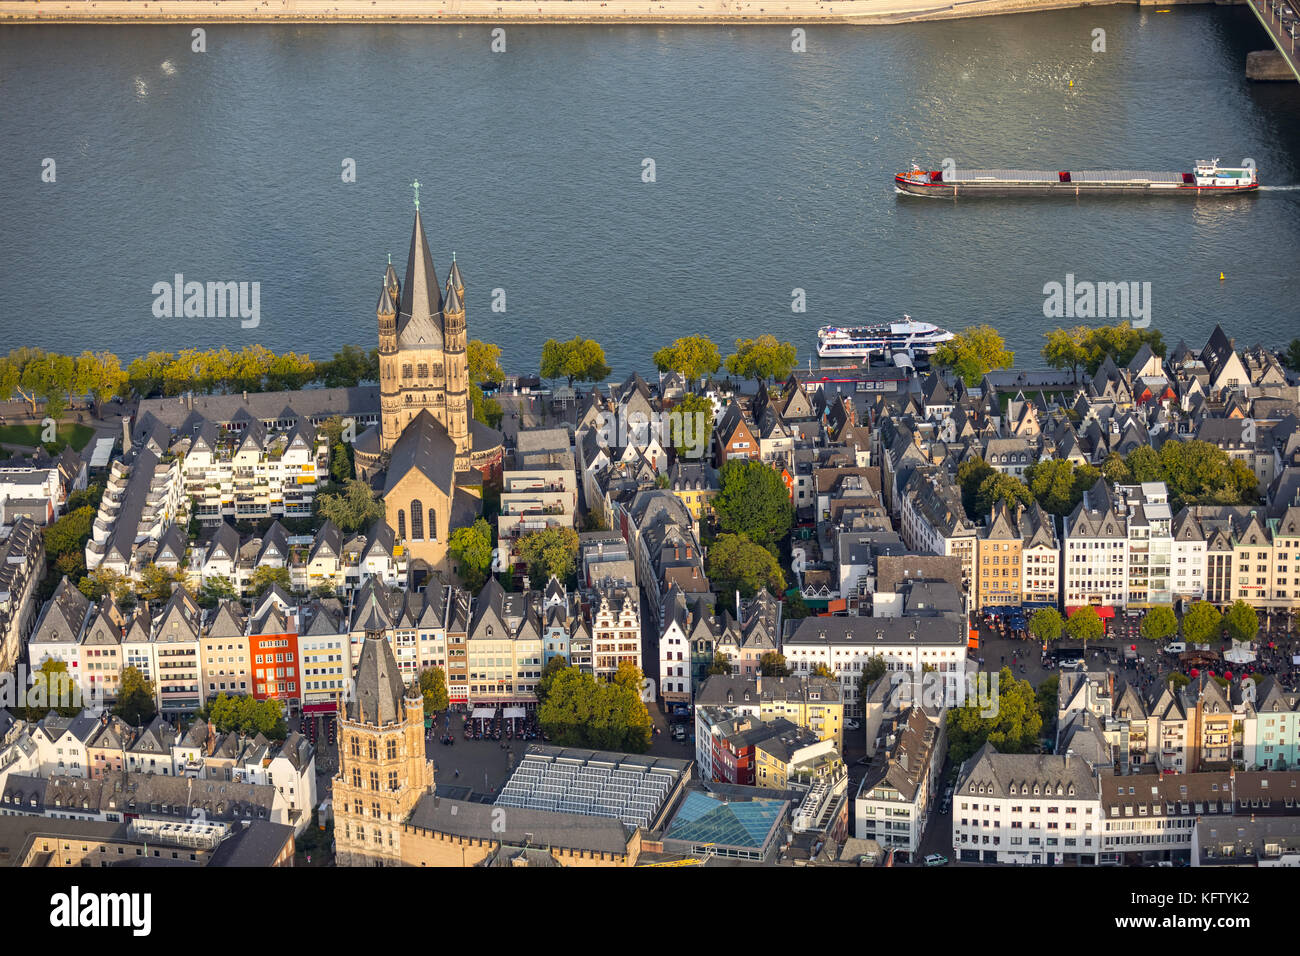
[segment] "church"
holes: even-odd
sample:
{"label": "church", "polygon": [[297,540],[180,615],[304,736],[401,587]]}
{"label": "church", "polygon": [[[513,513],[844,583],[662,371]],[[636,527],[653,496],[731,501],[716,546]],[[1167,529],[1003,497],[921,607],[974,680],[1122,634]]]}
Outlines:
{"label": "church", "polygon": [[474,418],[469,397],[465,288],[454,254],[445,281],[440,283],[420,214],[417,181],[414,220],[404,280],[399,282],[390,257],[377,304],[380,422],[358,436],[354,448],[357,474],[372,484],[385,502],[387,524],[412,559],[425,562],[431,570],[448,571],[447,546],[452,529],[471,524],[482,512],[483,482],[499,477],[503,451],[503,435]]}

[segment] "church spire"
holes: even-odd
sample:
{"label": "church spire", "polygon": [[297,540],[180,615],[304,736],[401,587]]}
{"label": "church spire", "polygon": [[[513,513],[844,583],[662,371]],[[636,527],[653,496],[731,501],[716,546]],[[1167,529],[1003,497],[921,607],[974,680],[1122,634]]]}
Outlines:
{"label": "church spire", "polygon": [[399,336],[414,345],[441,345],[441,338],[437,317],[443,308],[442,295],[427,238],[424,231],[421,216],[417,208],[415,215],[405,280],[401,285]]}
{"label": "church spire", "polygon": [[448,287],[454,287],[459,299],[463,300],[464,294],[464,287],[456,260],[455,252],[452,253],[452,263],[449,270],[447,283]]}

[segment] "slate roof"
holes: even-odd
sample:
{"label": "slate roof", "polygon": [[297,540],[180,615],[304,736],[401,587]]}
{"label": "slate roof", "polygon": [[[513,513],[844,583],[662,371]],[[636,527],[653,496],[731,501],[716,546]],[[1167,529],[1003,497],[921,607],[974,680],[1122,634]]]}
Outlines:
{"label": "slate roof", "polygon": [[399,668],[388,641],[382,637],[366,637],[361,651],[355,679],[355,696],[346,703],[347,720],[377,726],[399,722],[403,719],[405,690]]}
{"label": "slate roof", "polygon": [[385,481],[384,494],[389,494],[410,471],[418,471],[450,498],[454,490],[455,461],[456,449],[445,428],[427,409],[423,409],[404,429],[393,447]]}

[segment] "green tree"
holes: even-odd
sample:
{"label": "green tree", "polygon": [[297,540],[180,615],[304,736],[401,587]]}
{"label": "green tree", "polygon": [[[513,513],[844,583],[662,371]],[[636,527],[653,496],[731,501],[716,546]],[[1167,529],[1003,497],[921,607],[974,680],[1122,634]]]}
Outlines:
{"label": "green tree", "polygon": [[993,369],[1010,368],[1014,361],[1014,353],[1006,348],[1002,337],[991,325],[981,324],[955,334],[953,339],[940,345],[934,355],[934,361],[937,367],[949,369],[969,386],[977,386],[987,373]]}
{"label": "green tree", "polygon": [[316,365],[307,354],[299,354],[291,351],[275,356],[271,361],[266,373],[265,383],[267,390],[300,390],[317,376]]}
{"label": "green tree", "polygon": [[575,381],[586,382],[599,382],[609,377],[611,371],[605,360],[603,348],[593,340],[576,337],[564,343],[550,338],[543,345],[540,367],[540,374],[543,379],[551,380],[566,378],[570,387]]}
{"label": "green tree", "polygon": [[47,657],[33,673],[31,686],[25,689],[27,693],[26,720],[36,721],[46,716],[51,709],[61,716],[68,717],[76,716],[83,707],[82,695],[76,680],[70,675],[66,661]]}
{"label": "green tree", "polygon": [[138,592],[143,599],[152,601],[165,600],[172,594],[173,585],[183,583],[185,576],[183,572],[175,571],[150,563],[141,570]]}
{"label": "green tree", "polygon": [[1013,512],[1017,506],[1030,504],[1034,497],[1023,480],[1013,475],[1001,473],[996,473],[985,478],[981,483],[976,495],[976,505],[980,514],[988,515],[997,503],[1002,502],[1011,507]]}
{"label": "green tree", "polygon": [[668,439],[679,457],[698,459],[708,455],[713,427],[714,409],[712,400],[695,393],[689,393],[673,405],[667,415]]}
{"label": "green tree", "polygon": [[1186,675],[1179,672],[1175,672],[1169,675],[1168,682],[1171,688],[1176,691],[1190,684],[1190,678]]}
{"label": "green tree", "polygon": [[532,582],[545,582],[553,575],[563,582],[568,580],[575,568],[579,542],[576,530],[568,527],[550,527],[520,537],[517,542],[517,550],[521,558],[528,567]]}
{"label": "green tree", "polygon": [[663,347],[654,353],[653,360],[658,370],[666,372],[678,372],[689,381],[697,381],[706,376],[716,373],[720,366],[721,360],[719,349],[708,337],[701,335],[692,335],[676,339],[671,345]]}
{"label": "green tree", "polygon": [[635,667],[621,668],[612,682],[600,681],[574,667],[567,667],[554,673],[545,701],[540,704],[538,714],[540,726],[557,745],[634,753],[644,752],[650,745],[650,717],[640,694],[641,674]]}
{"label": "green tree", "polygon": [[316,498],[316,511],[318,515],[334,522],[342,532],[349,533],[359,531],[384,518],[385,512],[383,499],[377,497],[368,483],[360,479],[349,479],[344,485],[341,493],[326,492]]}
{"label": "green tree", "polygon": [[712,663],[707,670],[708,675],[729,675],[733,672],[733,667],[728,657],[720,652],[715,652],[714,658]]}
{"label": "green tree", "polygon": [[345,439],[345,429],[341,416],[334,415],[321,424],[320,431],[325,438],[330,450],[330,476],[337,483],[344,484],[355,476],[354,462],[351,445]]}
{"label": "green tree", "polygon": [[481,386],[485,383],[498,384],[504,381],[505,373],[500,364],[501,350],[499,346],[474,339],[467,344],[467,361],[470,398],[476,419],[494,428],[498,428],[505,413],[500,403],[494,398],[487,396]]}
{"label": "green tree", "polygon": [[479,518],[471,526],[456,528],[449,537],[448,552],[457,567],[457,573],[467,588],[476,593],[486,581],[492,567],[493,552],[491,527],[485,519]]}
{"label": "green tree", "polygon": [[762,588],[766,587],[771,593],[779,595],[785,590],[785,578],[777,560],[768,549],[751,541],[743,534],[722,533],[718,536],[708,551],[707,574],[712,586],[721,593],[728,594],[738,590],[745,599],[751,598]]}
{"label": "green tree", "polygon": [[888,668],[882,655],[874,655],[866,661],[858,680],[859,698],[864,701],[868,698],[870,689],[878,680],[886,675]]}
{"label": "green tree", "polygon": [[1243,601],[1237,600],[1225,612],[1223,620],[1229,636],[1234,640],[1244,642],[1252,641],[1257,637],[1259,630],[1259,620],[1255,609]]}
{"label": "green tree", "polygon": [[112,711],[117,716],[132,726],[144,726],[153,720],[157,713],[154,686],[135,665],[129,665],[122,671],[117,702]]}
{"label": "green tree", "polygon": [[1300,338],[1292,340],[1281,357],[1281,361],[1285,366],[1293,371],[1300,371]]}
{"label": "green tree", "polygon": [[96,515],[96,508],[84,506],[62,516],[44,530],[44,537],[47,557],[55,559],[67,553],[82,553]]}
{"label": "green tree", "polygon": [[1057,516],[1070,514],[1082,499],[1084,492],[1094,486],[1101,473],[1089,464],[1077,465],[1067,459],[1042,459],[1026,469],[1025,480],[1031,493],[1045,511]]}
{"label": "green tree", "polygon": [[545,701],[556,675],[569,668],[569,664],[565,656],[557,655],[547,661],[540,678],[535,689],[535,694],[539,706]]}
{"label": "green tree", "polygon": [[210,720],[219,732],[236,732],[247,735],[262,734],[270,740],[283,740],[287,735],[287,726],[280,703],[272,698],[259,702],[249,696],[229,696],[223,693],[213,700],[206,709],[200,712],[200,716]]}
{"label": "green tree", "polygon": [[263,565],[256,568],[250,580],[250,589],[257,597],[261,597],[275,585],[279,585],[287,593],[291,588],[290,574],[288,568]]}
{"label": "green tree", "polygon": [[129,387],[140,398],[158,397],[162,394],[165,371],[176,358],[171,352],[153,351],[132,361],[127,370]]}
{"label": "green tree", "polygon": [[1159,642],[1165,641],[1177,633],[1178,623],[1176,616],[1170,608],[1161,606],[1150,609],[1143,618],[1140,629],[1143,638],[1150,641]]}
{"label": "green tree", "polygon": [[1049,736],[1054,731],[1058,712],[1059,674],[1050,674],[1038,687],[1036,693],[1040,716],[1042,720],[1044,730]]}
{"label": "green tree", "polygon": [[757,544],[768,546],[782,539],[789,531],[794,519],[794,510],[790,500],[790,494],[781,477],[773,468],[756,461],[728,460],[721,468],[719,474],[720,489],[712,503],[722,531],[735,534],[743,534]]}
{"label": "green tree", "polygon": [[1162,473],[1160,459],[1158,453],[1150,445],[1142,445],[1132,451],[1125,457],[1124,462],[1132,481],[1137,482],[1152,482],[1161,480]]}
{"label": "green tree", "polygon": [[43,353],[26,364],[20,378],[21,387],[34,396],[45,401],[45,414],[51,418],[58,420],[66,409],[75,374],[75,361],[69,356],[53,353]]}
{"label": "green tree", "polygon": [[776,651],[770,651],[763,654],[760,659],[760,674],[765,677],[783,677],[791,675],[784,655]]}
{"label": "green tree", "polygon": [[78,588],[89,600],[98,601],[108,594],[118,604],[124,603],[134,590],[134,583],[124,575],[110,568],[101,567],[91,572],[78,583]]}
{"label": "green tree", "polygon": [[73,381],[73,390],[80,395],[91,395],[96,405],[96,414],[103,404],[113,396],[124,394],[127,387],[127,374],[122,368],[117,356],[107,351],[93,352],[84,350],[76,360]]}
{"label": "green tree", "polygon": [[1186,642],[1197,644],[1209,643],[1217,639],[1222,629],[1222,616],[1214,605],[1205,601],[1197,601],[1184,615],[1182,621],[1183,636]]}
{"label": "green tree", "polygon": [[1109,355],[1120,368],[1127,366],[1136,355],[1143,344],[1148,344],[1157,356],[1164,357],[1166,350],[1162,334],[1156,329],[1133,329],[1127,321],[1115,325],[1083,328],[1082,346],[1087,356],[1086,368],[1089,375],[1094,375]]}
{"label": "green tree", "polygon": [[317,364],[317,377],[324,387],[355,387],[366,381],[378,382],[378,361],[377,350],[367,351],[360,346],[347,344],[330,360]]}
{"label": "green tree", "polygon": [[1098,640],[1103,637],[1105,630],[1103,621],[1095,608],[1089,605],[1085,605],[1076,609],[1069,617],[1065,625],[1066,631],[1071,640],[1083,642],[1085,649],[1088,642]]}
{"label": "green tree", "polygon": [[1088,352],[1083,343],[1088,328],[1080,326],[1070,329],[1059,328],[1045,334],[1047,342],[1042,351],[1042,355],[1049,366],[1061,370],[1069,369],[1072,373],[1073,380],[1077,382],[1079,369],[1085,366],[1088,359]]}
{"label": "green tree", "polygon": [[792,343],[779,341],[773,334],[764,334],[752,339],[736,339],[736,352],[726,358],[725,367],[728,374],[740,378],[752,378],[759,382],[775,379],[784,380],[791,374],[797,363],[797,349]]}
{"label": "green tree", "polygon": [[424,701],[424,711],[427,717],[448,709],[449,698],[445,672],[441,667],[436,666],[422,670],[419,676],[419,682]]}
{"label": "green tree", "polygon": [[[950,709],[947,717],[948,747],[949,759],[956,765],[969,758],[987,742],[991,744],[1001,753],[1030,753],[1037,749],[1042,733],[1043,721],[1036,692],[1028,680],[1016,680],[1009,667],[1004,667],[998,675],[997,684],[998,700],[996,709],[976,703]],[[990,710],[994,712],[992,716],[985,716]]]}
{"label": "green tree", "polygon": [[505,373],[500,363],[501,351],[499,346],[476,339],[471,339],[467,346],[467,374],[472,382],[499,384],[505,380]]}
{"label": "green tree", "polygon": [[214,608],[222,601],[238,599],[238,594],[234,585],[228,577],[220,575],[212,575],[205,579],[200,589],[198,600],[201,605],[207,608]]}
{"label": "green tree", "polygon": [[1128,484],[1133,482],[1133,476],[1123,457],[1116,452],[1110,452],[1100,469],[1102,475],[1112,484]]}
{"label": "green tree", "polygon": [[1028,626],[1030,631],[1044,646],[1059,639],[1062,633],[1065,622],[1059,611],[1054,608],[1042,608],[1037,610],[1031,615]]}
{"label": "green tree", "polygon": [[956,479],[962,494],[963,506],[970,520],[978,520],[981,516],[977,504],[978,491],[984,480],[998,473],[981,457],[973,457],[962,462],[958,467]]}

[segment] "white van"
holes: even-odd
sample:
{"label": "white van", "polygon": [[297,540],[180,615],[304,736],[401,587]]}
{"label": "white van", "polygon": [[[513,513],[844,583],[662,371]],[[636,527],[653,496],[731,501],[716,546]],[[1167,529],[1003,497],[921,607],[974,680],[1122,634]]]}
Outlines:
{"label": "white van", "polygon": [[1186,651],[1186,642],[1171,642],[1165,646],[1165,652],[1171,654],[1180,654]]}

